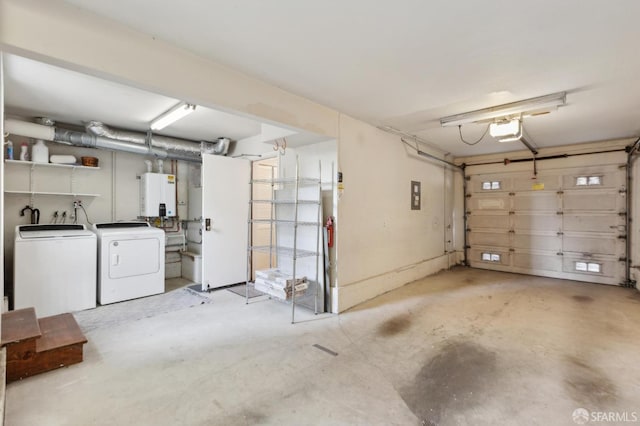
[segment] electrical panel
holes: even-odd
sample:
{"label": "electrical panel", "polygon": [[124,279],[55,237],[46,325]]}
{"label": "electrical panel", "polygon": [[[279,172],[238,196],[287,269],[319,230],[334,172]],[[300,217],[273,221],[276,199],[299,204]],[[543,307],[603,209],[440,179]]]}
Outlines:
{"label": "electrical panel", "polygon": [[145,217],[176,217],[176,180],[175,175],[170,174],[150,173],[145,173],[141,176],[140,185],[140,216]]}

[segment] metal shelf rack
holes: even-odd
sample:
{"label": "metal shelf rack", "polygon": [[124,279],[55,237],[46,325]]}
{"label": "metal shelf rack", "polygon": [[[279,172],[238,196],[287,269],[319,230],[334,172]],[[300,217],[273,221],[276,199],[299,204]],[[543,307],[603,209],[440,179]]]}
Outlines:
{"label": "metal shelf rack", "polygon": [[[296,155],[295,177],[276,178],[274,169],[271,170],[271,179],[251,179],[250,185],[271,185],[271,199],[253,199],[253,189],[251,194],[248,223],[247,278],[246,303],[249,304],[249,286],[252,281],[252,259],[253,253],[269,253],[269,267],[273,268],[290,260],[292,273],[290,278],[294,284],[302,277],[299,273],[298,260],[302,258],[315,258],[315,276],[313,280],[308,279],[310,285],[305,291],[304,297],[310,296],[309,292],[313,292],[313,311],[318,314],[318,304],[320,296],[324,297],[324,289],[320,287],[325,285],[320,278],[319,263],[321,254],[320,249],[320,244],[322,224],[322,203],[321,162],[318,162],[318,178],[300,177],[299,159]],[[301,249],[298,242],[299,234],[298,227],[315,227],[315,250]],[[252,245],[252,226],[256,223],[269,224],[269,245]],[[293,237],[291,246],[284,246],[274,239],[274,235],[280,227],[292,228]],[[253,219],[252,214],[254,204],[270,204],[269,218]],[[316,220],[301,220],[300,213],[300,206],[315,206],[315,212],[306,211],[316,215]],[[297,304],[295,287],[292,283],[291,294],[291,323],[295,323],[295,311]],[[311,197],[306,190],[305,198],[301,198],[301,191],[303,187],[316,187]],[[293,211],[283,214],[278,211],[278,206],[291,206]],[[277,191],[284,192],[288,192],[286,199],[277,199]],[[277,259],[273,265],[274,254]],[[285,186],[291,188],[284,191]]]}

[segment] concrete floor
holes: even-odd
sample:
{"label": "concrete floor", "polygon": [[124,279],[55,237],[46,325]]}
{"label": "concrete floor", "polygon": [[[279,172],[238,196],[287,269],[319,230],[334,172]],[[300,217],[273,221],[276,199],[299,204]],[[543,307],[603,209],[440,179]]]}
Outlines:
{"label": "concrete floor", "polygon": [[[248,307],[241,297],[224,290],[211,293],[214,302],[89,332],[83,363],[8,385],[5,417],[8,425],[305,425],[309,424],[416,425],[489,425],[504,424],[573,425],[572,414],[576,408],[640,415],[640,294],[635,290],[463,268],[456,268],[397,289],[339,316],[317,316],[300,309],[300,324],[289,324],[290,307],[262,298],[252,299]],[[318,349],[314,344],[323,346],[338,355]]]}

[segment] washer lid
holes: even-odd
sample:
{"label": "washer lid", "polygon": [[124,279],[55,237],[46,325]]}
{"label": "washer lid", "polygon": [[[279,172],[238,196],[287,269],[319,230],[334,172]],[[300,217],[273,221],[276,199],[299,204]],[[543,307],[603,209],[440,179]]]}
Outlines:
{"label": "washer lid", "polygon": [[90,236],[95,235],[91,231],[86,229],[85,225],[79,224],[48,224],[44,225],[21,225],[17,226],[17,232],[22,239],[46,238],[67,237],[75,237]]}

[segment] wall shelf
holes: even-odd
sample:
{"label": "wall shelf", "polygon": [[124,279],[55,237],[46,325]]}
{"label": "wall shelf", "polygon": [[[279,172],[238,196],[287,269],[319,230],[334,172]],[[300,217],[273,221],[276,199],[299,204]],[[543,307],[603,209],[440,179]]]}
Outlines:
{"label": "wall shelf", "polygon": [[5,194],[24,194],[33,196],[34,195],[62,196],[81,197],[100,197],[100,194],[82,193],[57,192],[32,191],[24,191],[4,190]]}
{"label": "wall shelf", "polygon": [[100,167],[94,167],[84,166],[77,164],[68,164],[46,163],[41,163],[29,161],[14,160],[10,160],[6,159],[8,160],[4,160],[6,164],[12,164],[24,166],[37,167],[42,167],[63,168],[72,169],[95,170],[100,170]]}
{"label": "wall shelf", "polygon": [[[28,188],[4,190],[4,193],[8,195],[30,195],[30,205],[34,205],[34,196],[55,196],[78,197],[99,197],[101,194],[78,192],[76,186],[76,171],[83,171],[87,170],[94,171],[101,169],[98,167],[92,167],[73,164],[41,163],[31,161],[11,160],[4,160],[7,166],[15,166],[27,168],[29,172],[28,184]],[[68,191],[38,191],[38,186],[36,181],[38,177],[43,178],[42,173],[36,171],[45,169],[56,169],[60,171],[64,170],[68,170],[68,187],[59,189],[68,189]]]}

